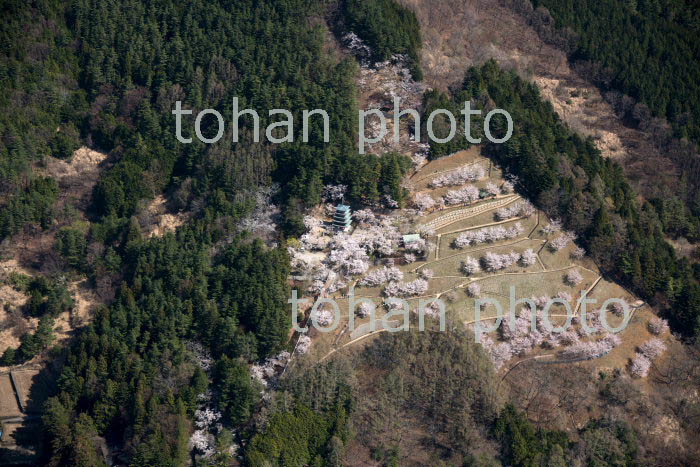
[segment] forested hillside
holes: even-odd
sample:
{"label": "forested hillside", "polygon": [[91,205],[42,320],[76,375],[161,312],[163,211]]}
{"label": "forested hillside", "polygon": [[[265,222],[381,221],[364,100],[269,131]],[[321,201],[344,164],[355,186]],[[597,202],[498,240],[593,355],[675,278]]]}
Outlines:
{"label": "forested hillside", "polygon": [[700,87],[696,78],[700,68],[697,59],[700,53],[697,37],[700,33],[700,9],[696,3],[682,0],[638,1],[628,2],[596,1],[502,0],[504,4],[524,16],[544,41],[563,50],[578,73],[598,86],[616,113],[627,125],[634,126],[646,133],[651,144],[674,164],[679,180],[655,187],[652,202],[668,235],[674,238],[684,237],[696,243],[700,229],[700,167],[697,144],[700,140]]}
{"label": "forested hillside", "polygon": [[[38,238],[50,245],[49,265],[25,273],[3,271],[3,286],[28,299],[14,311],[31,324],[0,356],[0,366],[15,368],[33,362],[49,382],[46,394],[30,394],[44,404],[28,415],[40,429],[17,432],[39,454],[29,463],[61,466],[295,465],[339,466],[358,453],[379,465],[400,465],[408,446],[426,456],[421,462],[466,465],[638,465],[642,458],[635,433],[626,422],[593,411],[569,433],[528,420],[528,413],[512,405],[487,354],[458,323],[450,322],[453,332],[385,333],[358,351],[304,357],[292,338],[288,300],[296,283],[288,246],[302,244],[298,237],[323,223],[304,216],[317,209],[328,186],[367,220],[409,204],[406,177],[415,164],[426,163],[422,153],[414,160],[399,152],[360,155],[357,148],[358,61],[341,45],[350,34],[367,46],[369,63],[395,60],[406,86],[420,79],[421,35],[415,13],[392,0],[32,0],[3,0],[0,45],[0,253],[3,261]],[[437,106],[457,111],[467,99],[480,108],[502,107],[512,114],[516,131],[506,144],[484,146],[483,153],[516,178],[517,197],[525,195],[572,230],[605,271],[669,314],[675,329],[690,337],[700,333],[700,269],[677,257],[664,239],[667,234],[689,234],[693,221],[673,232],[656,203],[639,203],[617,163],[602,158],[593,143],[565,127],[534,86],[492,62],[468,70],[462,85],[449,94],[434,90],[424,94],[424,116]],[[678,135],[699,139],[691,54],[698,52],[687,34],[697,30],[697,19],[682,19],[680,3],[643,28],[639,40],[657,62],[664,86],[678,86],[684,97],[675,100],[635,64],[612,60],[612,52],[593,40],[581,42],[581,57],[624,69],[613,84],[655,107],[674,122]],[[177,141],[173,108],[178,100],[195,114],[208,107],[220,111],[228,125],[233,97],[259,113],[261,129],[273,122],[268,109],[287,108],[299,122],[304,109],[325,109],[330,117],[330,142],[324,142],[320,120],[311,119],[310,142],[303,142],[295,126],[295,141],[276,145],[252,141],[252,120],[243,120],[240,143],[227,131],[219,145]],[[47,168],[56,160],[69,160],[82,145],[106,153],[88,207],[78,207]],[[374,226],[376,252],[339,235],[351,247],[339,261],[368,268],[390,258],[379,250],[418,226],[402,216]],[[56,318],[76,307],[73,285],[81,282],[101,296],[87,325],[73,328],[56,347]],[[161,235],[143,228],[155,201],[182,217],[176,229]],[[679,78],[665,68],[670,45],[647,38],[668,27],[683,46],[671,60],[684,71]],[[437,160],[469,145],[460,137],[450,144],[432,145],[430,157]],[[204,135],[216,133],[216,119],[203,120]],[[483,138],[481,119],[473,119],[472,136]],[[554,14],[576,26],[562,5]],[[500,136],[504,122],[494,117],[491,128]],[[650,19],[650,2],[635,7]],[[193,116],[184,125],[186,137],[193,134]],[[615,21],[626,25],[627,5]],[[417,260],[407,253],[396,264]],[[499,186],[490,196],[502,198]]]}
{"label": "forested hillside", "polygon": [[[496,159],[517,176],[522,190],[553,217],[563,219],[568,227],[578,233],[582,242],[606,271],[631,287],[644,298],[665,306],[677,329],[690,337],[700,332],[700,287],[687,260],[677,258],[672,247],[665,241],[663,227],[653,206],[649,203],[639,204],[619,165],[610,159],[604,159],[591,140],[583,139],[565,126],[548,103],[541,99],[536,86],[528,83],[512,73],[502,71],[495,62],[491,61],[481,67],[468,70],[461,90],[452,97],[456,104],[469,100],[481,104],[476,108],[497,107],[505,109],[512,115],[515,125],[513,136],[505,144],[488,144],[485,152]],[[483,120],[475,117],[472,122],[472,136],[483,137]],[[502,126],[504,122],[493,119],[494,129]],[[433,144],[436,154],[442,154],[443,147]]]}
{"label": "forested hillside", "polygon": [[[330,36],[324,18],[340,6],[318,0],[220,2],[129,1],[116,3],[99,0],[68,2],[38,0],[27,8],[24,2],[3,2],[4,15],[12,19],[2,26],[2,70],[2,149],[3,205],[0,234],[7,238],[29,224],[51,227],[57,190],[54,180],[32,176],[33,166],[49,155],[67,159],[81,143],[108,153],[115,164],[103,174],[94,191],[90,228],[63,228],[56,246],[70,269],[112,288],[113,302],[99,310],[93,323],[77,335],[68,349],[57,385],[44,413],[46,461],[59,465],[100,465],[100,438],[118,450],[120,459],[134,465],[182,465],[188,458],[192,416],[211,386],[228,429],[247,422],[260,395],[249,375],[248,364],[283,350],[288,339],[289,260],[282,239],[267,246],[242,230],[240,221],[255,225],[254,209],[273,181],[280,187],[273,202],[284,205],[281,225],[288,234],[302,233],[302,210],[319,202],[322,187],[329,182],[348,184],[353,201],[376,203],[383,194],[402,202],[401,179],[408,169],[405,156],[385,157],[356,154],[355,60],[329,53]],[[178,143],[172,111],[177,100],[195,111],[214,107],[229,119],[232,97],[261,114],[262,129],[269,121],[267,109],[286,108],[300,121],[302,109],[324,108],[331,118],[331,143],[323,143],[321,127],[310,129],[311,141],[274,146],[251,141],[251,121],[244,124],[242,142],[213,145]],[[44,324],[17,349],[9,349],[2,358],[4,364],[21,363],[47,347],[51,341],[51,327],[63,295],[29,284],[26,292],[37,295],[36,312]],[[136,217],[151,198],[166,190],[175,208],[194,214],[190,224],[160,239],[142,237]],[[417,56],[416,20],[393,2],[384,2],[395,9],[371,16],[371,23],[358,32],[361,38],[397,25],[398,38],[383,45],[380,60],[398,52]],[[209,379],[202,370],[202,355],[219,360]],[[357,22],[367,23],[367,16],[357,12]]]}
{"label": "forested hillside", "polygon": [[700,9],[696,2],[683,0],[643,0],[628,2],[602,1],[534,0],[533,7],[545,6],[553,17],[558,28],[571,28],[578,36],[572,58],[576,60],[585,60],[599,64],[601,68],[599,78],[607,86],[617,89],[643,103],[656,115],[666,117],[674,126],[679,137],[686,137],[698,142],[700,137],[700,87],[696,78],[700,68],[697,59],[700,53],[700,45],[697,40],[700,29]]}

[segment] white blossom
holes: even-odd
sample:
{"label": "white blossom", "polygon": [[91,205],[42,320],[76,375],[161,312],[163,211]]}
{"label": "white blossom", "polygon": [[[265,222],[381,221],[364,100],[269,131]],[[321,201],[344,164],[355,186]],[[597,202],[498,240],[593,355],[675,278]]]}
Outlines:
{"label": "white blossom", "polygon": [[376,287],[392,281],[399,281],[403,279],[403,272],[395,267],[385,267],[371,271],[362,278],[357,284],[361,286],[372,287]]}
{"label": "white blossom", "polygon": [[643,344],[639,348],[639,353],[640,353],[650,360],[653,360],[662,354],[666,350],[666,346],[659,338],[653,338]]}
{"label": "white blossom", "polygon": [[334,202],[343,200],[347,191],[347,186],[339,184],[340,185],[326,185],[323,190],[322,197],[324,200]]}
{"label": "white blossom", "polygon": [[647,376],[651,366],[651,361],[647,357],[637,352],[631,363],[630,368],[630,373],[633,377],[642,378]]}
{"label": "white blossom", "polygon": [[360,303],[355,312],[359,318],[365,318],[371,314],[374,308],[375,307],[371,304],[367,302],[364,301]]}
{"label": "white blossom", "polygon": [[429,284],[426,280],[418,278],[410,282],[392,282],[385,287],[384,294],[388,297],[402,297],[419,296],[425,294],[429,288]]}
{"label": "white blossom", "polygon": [[546,234],[544,235],[549,235],[553,233],[559,232],[562,228],[562,224],[560,220],[552,220],[548,225],[542,228],[542,233]]}
{"label": "white blossom", "polygon": [[499,254],[492,252],[487,252],[485,256],[482,258],[486,271],[493,272],[507,268],[511,266],[520,260],[521,256],[518,252],[511,252],[507,254]]}
{"label": "white blossom", "polygon": [[427,280],[431,279],[434,275],[434,271],[432,269],[424,268],[419,271],[419,276],[423,279]]}
{"label": "white blossom", "polygon": [[468,293],[470,297],[476,298],[480,297],[481,293],[481,286],[477,283],[472,283],[468,285],[467,289],[467,293]]}
{"label": "white blossom", "polygon": [[450,190],[443,198],[445,204],[450,205],[469,204],[479,199],[479,189],[472,185],[470,185],[463,188],[455,190]]}
{"label": "white blossom", "polygon": [[467,231],[459,235],[453,242],[453,246],[456,248],[463,248],[472,245],[489,242],[494,242],[502,240],[515,238],[521,235],[525,230],[519,222],[508,228],[501,226],[493,226],[480,229]]}
{"label": "white blossom", "polygon": [[451,172],[439,176],[433,179],[430,183],[430,188],[438,188],[446,186],[455,186],[462,185],[468,182],[473,182],[482,179],[485,175],[484,169],[478,165],[473,166],[463,166]]}
{"label": "white blossom", "polygon": [[479,261],[471,257],[467,257],[462,264],[462,268],[461,268],[464,273],[468,275],[472,275],[481,271],[481,269]]}
{"label": "white blossom", "polygon": [[516,217],[528,217],[535,213],[535,209],[533,205],[527,201],[520,201],[520,202],[511,204],[511,205],[497,210],[495,214],[495,218],[500,221],[505,220]]}
{"label": "white blossom", "polygon": [[655,335],[661,335],[667,333],[669,330],[668,322],[665,320],[658,317],[654,317],[648,321],[648,326],[649,332]]}
{"label": "white blossom", "polygon": [[500,193],[500,189],[499,188],[496,184],[492,182],[489,182],[485,185],[484,190],[487,194],[491,196],[495,196],[499,194]]}
{"label": "white blossom", "polygon": [[296,353],[301,354],[306,354],[310,350],[312,341],[311,342],[311,338],[307,335],[304,334],[299,337],[296,348]]}
{"label": "white blossom", "polygon": [[537,255],[532,249],[528,249],[523,252],[521,256],[520,261],[523,266],[528,267],[535,264],[537,261]]}
{"label": "white blossom", "polygon": [[572,285],[577,285],[583,281],[583,277],[580,272],[576,269],[573,269],[566,273],[566,282]]}
{"label": "white blossom", "polygon": [[581,259],[585,256],[586,252],[582,247],[577,246],[573,249],[571,253],[571,257],[574,259]]}
{"label": "white blossom", "polygon": [[437,202],[429,195],[425,193],[417,193],[414,198],[414,203],[417,209],[422,212],[428,211],[437,205]]}

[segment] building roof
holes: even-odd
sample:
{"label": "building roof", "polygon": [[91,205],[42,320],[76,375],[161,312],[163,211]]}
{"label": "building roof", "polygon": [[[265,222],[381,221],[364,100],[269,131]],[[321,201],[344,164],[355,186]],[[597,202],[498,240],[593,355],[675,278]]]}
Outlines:
{"label": "building roof", "polygon": [[408,244],[413,243],[419,241],[421,237],[420,236],[419,234],[410,234],[406,235],[403,235],[402,239],[404,244]]}
{"label": "building roof", "polygon": [[343,212],[350,212],[350,206],[341,204],[340,204],[336,206],[336,211]]}

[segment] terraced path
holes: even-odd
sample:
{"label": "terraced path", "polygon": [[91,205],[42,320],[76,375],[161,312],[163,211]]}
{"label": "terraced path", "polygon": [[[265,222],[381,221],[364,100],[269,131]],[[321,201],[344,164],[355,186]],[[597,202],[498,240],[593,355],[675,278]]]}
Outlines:
{"label": "terraced path", "polygon": [[470,218],[488,211],[503,207],[521,198],[519,195],[507,195],[502,198],[489,202],[481,203],[475,206],[460,209],[452,211],[434,219],[423,226],[427,229],[437,230],[466,219]]}

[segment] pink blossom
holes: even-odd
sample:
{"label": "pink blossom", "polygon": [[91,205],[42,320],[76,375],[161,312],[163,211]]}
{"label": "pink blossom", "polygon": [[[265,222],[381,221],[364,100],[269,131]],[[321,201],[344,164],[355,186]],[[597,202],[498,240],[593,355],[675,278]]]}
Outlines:
{"label": "pink blossom", "polygon": [[485,185],[484,190],[487,194],[491,196],[495,196],[499,194],[500,193],[500,189],[499,188],[496,184],[492,182],[489,182]]}
{"label": "pink blossom", "polygon": [[642,378],[647,376],[651,366],[651,362],[648,358],[641,354],[637,353],[631,363],[630,368],[630,373],[633,377]]}
{"label": "pink blossom", "polygon": [[577,285],[583,281],[583,277],[577,269],[573,269],[566,273],[566,282],[572,285]]}
{"label": "pink blossom", "polygon": [[463,166],[453,171],[446,174],[440,175],[432,180],[430,183],[430,188],[438,188],[446,186],[453,186],[462,185],[468,182],[473,182],[485,177],[485,172],[482,167],[477,165],[478,166]]}
{"label": "pink blossom", "polygon": [[414,203],[417,209],[422,212],[427,211],[431,209],[436,206],[436,202],[430,195],[423,193],[417,193],[414,199]]}
{"label": "pink blossom", "polygon": [[523,252],[523,253],[520,260],[523,266],[528,267],[535,264],[537,261],[537,255],[532,249],[528,249]]}
{"label": "pink blossom", "polygon": [[448,205],[469,204],[479,199],[479,189],[472,185],[470,185],[461,189],[448,191],[444,198],[444,203]]}
{"label": "pink blossom", "polygon": [[552,220],[548,225],[542,228],[542,234],[543,232],[546,236],[547,235],[558,232],[562,229],[562,225],[561,221],[557,220]]}
{"label": "pink blossom", "polygon": [[470,297],[477,298],[481,295],[481,286],[477,283],[472,283],[468,285],[467,289],[467,293],[468,293]]}
{"label": "pink blossom", "polygon": [[648,321],[648,328],[651,333],[655,335],[661,335],[667,333],[669,330],[668,322],[665,320],[658,317],[654,317]]}
{"label": "pink blossom", "polygon": [[650,360],[653,360],[662,354],[666,350],[666,346],[659,338],[653,338],[643,344],[639,348],[639,352],[643,355]]}
{"label": "pink blossom", "polygon": [[571,253],[571,257],[575,259],[581,259],[585,256],[586,252],[583,248],[579,247],[577,247],[573,249]]}
{"label": "pink blossom", "polygon": [[462,264],[462,270],[465,274],[470,275],[480,272],[481,268],[478,260],[477,260],[468,256]]}
{"label": "pink blossom", "polygon": [[311,338],[307,335],[301,335],[297,343],[296,349],[296,353],[301,354],[307,354],[311,347]]}

